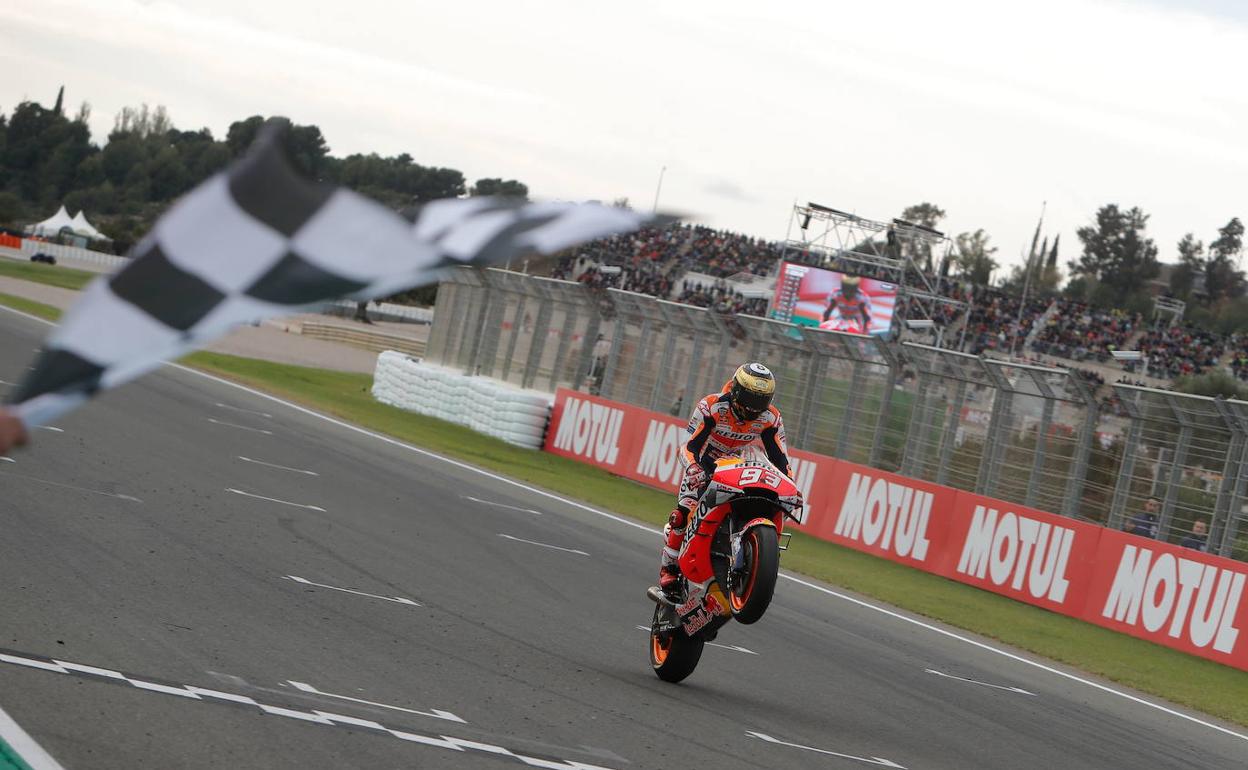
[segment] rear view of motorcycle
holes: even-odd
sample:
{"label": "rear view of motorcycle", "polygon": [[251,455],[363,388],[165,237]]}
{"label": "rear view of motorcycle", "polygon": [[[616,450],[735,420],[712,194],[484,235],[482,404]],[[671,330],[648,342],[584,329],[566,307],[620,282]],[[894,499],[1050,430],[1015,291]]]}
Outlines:
{"label": "rear view of motorcycle", "polygon": [[696,509],[691,514],[678,562],[683,576],[681,595],[673,598],[654,585],[646,593],[655,604],[649,642],[650,662],[656,674],[665,681],[678,682],[689,676],[698,665],[705,643],[714,639],[719,629],[731,620],[749,625],[761,619],[771,601],[777,579],[784,518],[796,519],[803,498],[792,482],[767,462],[728,458],[720,459]]}

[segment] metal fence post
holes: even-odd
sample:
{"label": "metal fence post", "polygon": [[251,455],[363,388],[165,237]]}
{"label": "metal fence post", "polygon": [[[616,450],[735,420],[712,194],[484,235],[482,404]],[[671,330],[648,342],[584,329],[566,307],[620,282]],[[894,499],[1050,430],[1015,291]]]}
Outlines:
{"label": "metal fence post", "polygon": [[1061,514],[1067,517],[1075,517],[1079,511],[1079,502],[1082,496],[1087,476],[1089,459],[1095,434],[1098,416],[1096,404],[1084,386],[1082,393],[1085,397],[1085,415],[1076,444],[1072,454],[1071,464]]}
{"label": "metal fence post", "polygon": [[839,459],[848,459],[850,451],[849,441],[855,428],[856,416],[863,390],[865,390],[865,374],[861,368],[865,365],[860,361],[850,359],[852,369],[850,384],[836,448],[835,456]]}
{"label": "metal fence post", "polygon": [[904,364],[902,360],[893,348],[882,345],[878,347],[886,359],[888,368],[885,385],[881,394],[879,411],[877,415],[875,429],[868,464],[872,467],[880,468],[884,446],[884,440],[891,414],[892,401],[899,375]]}
{"label": "metal fence post", "polygon": [[938,484],[947,485],[950,466],[956,441],[956,434],[962,409],[965,403],[967,386],[966,381],[960,379],[955,387],[954,398],[941,435],[941,442],[939,450],[939,464],[935,481]]}
{"label": "metal fence post", "polygon": [[1052,393],[1044,393],[1044,402],[1042,408],[1041,420],[1037,427],[1037,432],[1034,447],[1032,468],[1028,480],[1024,504],[1029,507],[1035,507],[1039,483],[1043,476],[1048,437],[1056,404]]}
{"label": "metal fence post", "polygon": [[525,368],[522,377],[521,386],[525,388],[533,387],[537,373],[551,330],[551,318],[553,313],[554,299],[540,284],[535,282],[534,286],[542,293],[538,314],[534,323],[533,337],[525,364]]}
{"label": "metal fence post", "polygon": [[1123,453],[1117,476],[1107,524],[1110,529],[1122,529],[1123,517],[1127,502],[1130,496],[1130,487],[1142,431],[1142,419],[1137,411],[1132,418],[1123,446]]}
{"label": "metal fence post", "polygon": [[926,371],[920,369],[916,373],[916,392],[907,429],[900,471],[902,475],[917,476],[921,461],[919,456],[924,436],[924,427],[926,423],[926,410],[927,392],[931,378]]}
{"label": "metal fence post", "polygon": [[513,358],[518,339],[523,330],[523,320],[527,297],[526,293],[519,293],[517,306],[513,316],[512,328],[503,362],[502,373],[500,379],[506,381],[510,373]]}
{"label": "metal fence post", "polygon": [[1012,415],[1012,398],[1013,394],[1008,382],[1003,382],[1004,378],[995,366],[983,365],[993,382],[995,390],[992,409],[976,483],[976,493],[992,497],[996,487],[1005,444],[1003,436],[1008,427],[1007,423]]}

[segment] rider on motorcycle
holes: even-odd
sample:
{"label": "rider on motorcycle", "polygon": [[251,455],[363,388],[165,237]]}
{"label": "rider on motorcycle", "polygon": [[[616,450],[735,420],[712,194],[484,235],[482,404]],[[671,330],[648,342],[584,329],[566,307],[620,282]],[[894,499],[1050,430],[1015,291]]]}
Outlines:
{"label": "rider on motorcycle", "polygon": [[841,287],[829,295],[828,303],[821,321],[826,322],[834,316],[848,323],[861,324],[861,330],[864,334],[870,329],[871,319],[871,301],[869,296],[861,290],[861,280],[858,276],[844,275],[841,279]]}
{"label": "rider on motorcycle", "polygon": [[688,439],[681,451],[681,461],[685,468],[676,505],[664,530],[665,540],[661,554],[660,587],[667,593],[673,593],[679,585],[681,575],[677,561],[690,511],[694,508],[703,490],[713,474],[716,459],[726,456],[735,456],[756,442],[761,444],[770,462],[784,475],[789,476],[789,462],[781,413],[772,404],[776,383],[772,372],[763,364],[755,362],[741,365],[720,392],[707,395],[698,404],[687,426]]}

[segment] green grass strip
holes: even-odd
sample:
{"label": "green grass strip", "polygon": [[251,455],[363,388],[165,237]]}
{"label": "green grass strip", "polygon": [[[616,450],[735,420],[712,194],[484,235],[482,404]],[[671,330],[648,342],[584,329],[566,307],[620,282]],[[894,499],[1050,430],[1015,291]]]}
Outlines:
{"label": "green grass strip", "polygon": [[11,308],[48,320],[54,321],[60,318],[62,311],[52,306],[20,297],[3,293],[0,293],[0,303]]}
{"label": "green grass strip", "polygon": [[79,290],[92,280],[98,277],[97,273],[65,267],[0,258],[0,276],[30,281],[66,289]]}
{"label": "green grass strip", "polygon": [[29,764],[25,762],[9,744],[0,737],[0,770],[32,770]]}
{"label": "green grass strip", "polygon": [[[786,568],[948,624],[979,634],[1238,724],[1248,725],[1248,673],[1147,642],[872,556],[797,533],[782,560]],[[653,525],[661,525],[673,503],[673,496],[565,458],[513,446],[458,425],[380,404],[371,397],[372,376],[295,366],[201,351],[183,360],[191,366],[236,381],[401,440]],[[655,577],[647,573],[637,575],[639,586]]]}

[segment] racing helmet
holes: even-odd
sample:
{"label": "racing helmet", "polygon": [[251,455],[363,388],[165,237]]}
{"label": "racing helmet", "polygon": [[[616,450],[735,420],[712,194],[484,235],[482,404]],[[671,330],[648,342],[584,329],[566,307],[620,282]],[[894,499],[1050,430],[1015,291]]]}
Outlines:
{"label": "racing helmet", "polygon": [[860,288],[861,280],[859,276],[846,275],[841,278],[841,288],[843,292],[852,295],[857,293]]}
{"label": "racing helmet", "polygon": [[737,419],[748,420],[756,419],[770,408],[776,387],[774,375],[764,364],[752,362],[739,366],[734,374],[729,391],[729,398],[732,410]]}

